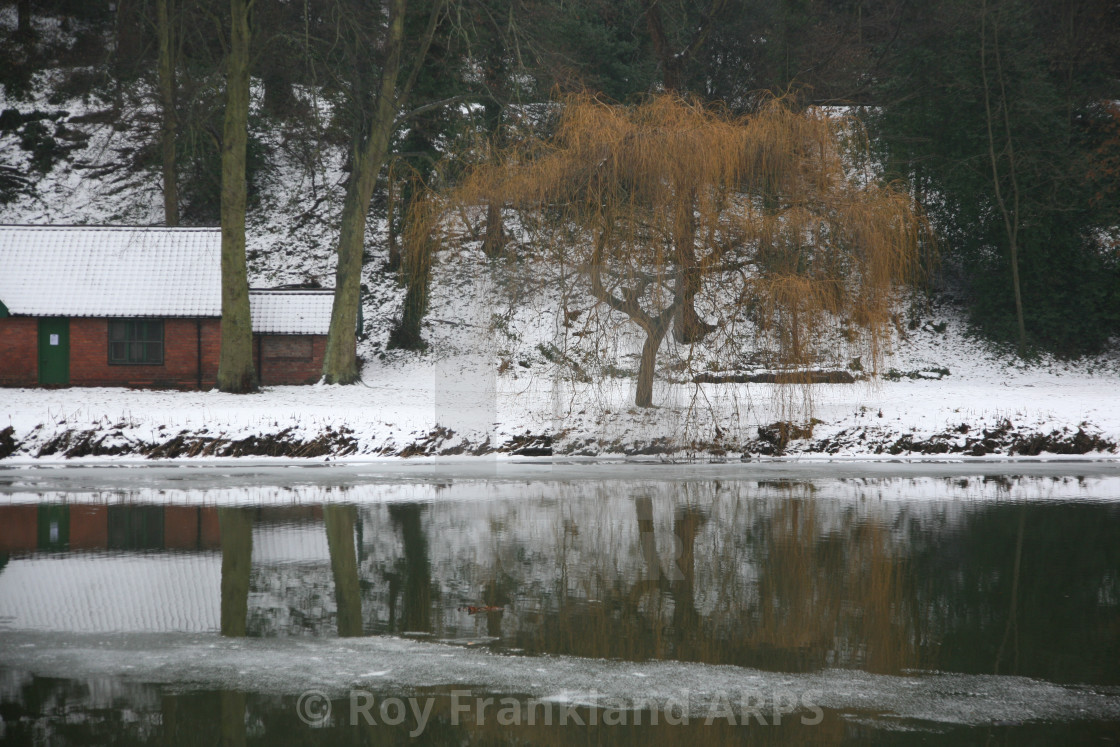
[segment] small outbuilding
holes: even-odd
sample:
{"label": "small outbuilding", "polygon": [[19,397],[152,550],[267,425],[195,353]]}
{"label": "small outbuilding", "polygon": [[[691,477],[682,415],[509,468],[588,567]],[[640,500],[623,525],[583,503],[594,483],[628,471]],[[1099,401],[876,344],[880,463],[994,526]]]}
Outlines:
{"label": "small outbuilding", "polygon": [[[192,389],[209,389],[216,385],[221,329],[221,237],[219,228],[0,226],[0,386],[119,386]],[[320,379],[333,298],[333,289],[250,289],[255,364],[263,385],[310,384]]]}

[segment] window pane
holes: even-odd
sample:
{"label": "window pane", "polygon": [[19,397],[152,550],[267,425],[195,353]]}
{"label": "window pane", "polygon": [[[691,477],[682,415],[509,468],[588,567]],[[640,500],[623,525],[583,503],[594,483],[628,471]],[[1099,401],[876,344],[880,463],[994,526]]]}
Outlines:
{"label": "window pane", "polygon": [[163,365],[163,320],[132,319],[109,321],[109,358],[111,363]]}

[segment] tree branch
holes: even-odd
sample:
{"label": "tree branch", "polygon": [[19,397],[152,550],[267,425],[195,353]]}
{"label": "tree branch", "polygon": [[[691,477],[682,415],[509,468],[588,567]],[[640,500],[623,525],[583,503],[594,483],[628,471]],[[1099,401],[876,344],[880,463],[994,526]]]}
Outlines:
{"label": "tree branch", "polygon": [[461,94],[425,104],[399,116],[394,123],[394,128],[409,120],[420,116],[434,110],[453,104],[468,101],[476,101],[486,99],[490,99],[497,100],[493,97],[485,94]]}
{"label": "tree branch", "polygon": [[439,23],[439,19],[447,0],[437,0],[433,4],[429,19],[417,53],[414,58],[412,68],[404,85],[399,88],[396,101],[398,110],[406,102],[419,74],[432,42]]}

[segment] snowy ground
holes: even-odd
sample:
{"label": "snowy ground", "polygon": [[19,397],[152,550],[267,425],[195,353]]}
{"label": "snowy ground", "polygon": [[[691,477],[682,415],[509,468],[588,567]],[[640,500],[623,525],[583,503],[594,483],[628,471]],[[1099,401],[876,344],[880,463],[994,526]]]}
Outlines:
{"label": "snowy ground", "polygon": [[[271,387],[260,394],[241,396],[212,392],[135,391],[109,388],[44,390],[18,389],[0,391],[0,432],[9,426],[17,448],[8,460],[42,459],[137,453],[185,434],[213,447],[197,450],[196,456],[299,454],[291,449],[270,452],[260,439],[277,434],[288,444],[307,444],[329,433],[324,451],[303,454],[358,459],[374,456],[488,453],[489,448],[545,447],[549,436],[554,453],[592,456],[654,454],[674,459],[764,453],[771,444],[759,438],[758,427],[790,418],[790,399],[803,393],[765,384],[661,384],[655,393],[660,406],[647,410],[632,407],[633,379],[612,379],[603,384],[576,384],[537,363],[499,373],[499,357],[432,353],[375,360],[366,365],[362,386]],[[891,363],[899,371],[948,368],[943,378],[812,386],[812,417],[819,420],[810,437],[789,440],[785,454],[909,456],[915,453],[938,453],[928,443],[947,443],[945,454],[958,453],[967,441],[992,436],[988,454],[1011,454],[1007,434],[1085,433],[1120,442],[1120,390],[1116,362],[1101,362],[1098,369],[1052,361],[1026,366],[992,355],[951,327],[942,333],[919,329]],[[240,452],[221,450],[253,436]],[[1105,457],[1116,453],[1106,445],[1089,451]]]}

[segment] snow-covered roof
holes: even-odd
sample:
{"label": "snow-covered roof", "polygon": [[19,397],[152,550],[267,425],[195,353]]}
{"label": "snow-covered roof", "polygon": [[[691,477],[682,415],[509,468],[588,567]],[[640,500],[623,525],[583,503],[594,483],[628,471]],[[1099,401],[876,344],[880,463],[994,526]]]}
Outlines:
{"label": "snow-covered roof", "polygon": [[0,299],[12,315],[48,316],[219,316],[221,307],[220,228],[56,227],[0,226]]}
{"label": "snow-covered roof", "polygon": [[250,289],[250,300],[253,332],[269,334],[295,334],[326,335],[329,330],[334,294],[333,290],[274,290]]}
{"label": "snow-covered roof", "polygon": [[[219,228],[0,226],[0,301],[11,315],[85,317],[221,317],[221,236]],[[252,290],[250,298],[253,331],[268,334],[328,334],[333,290]]]}

